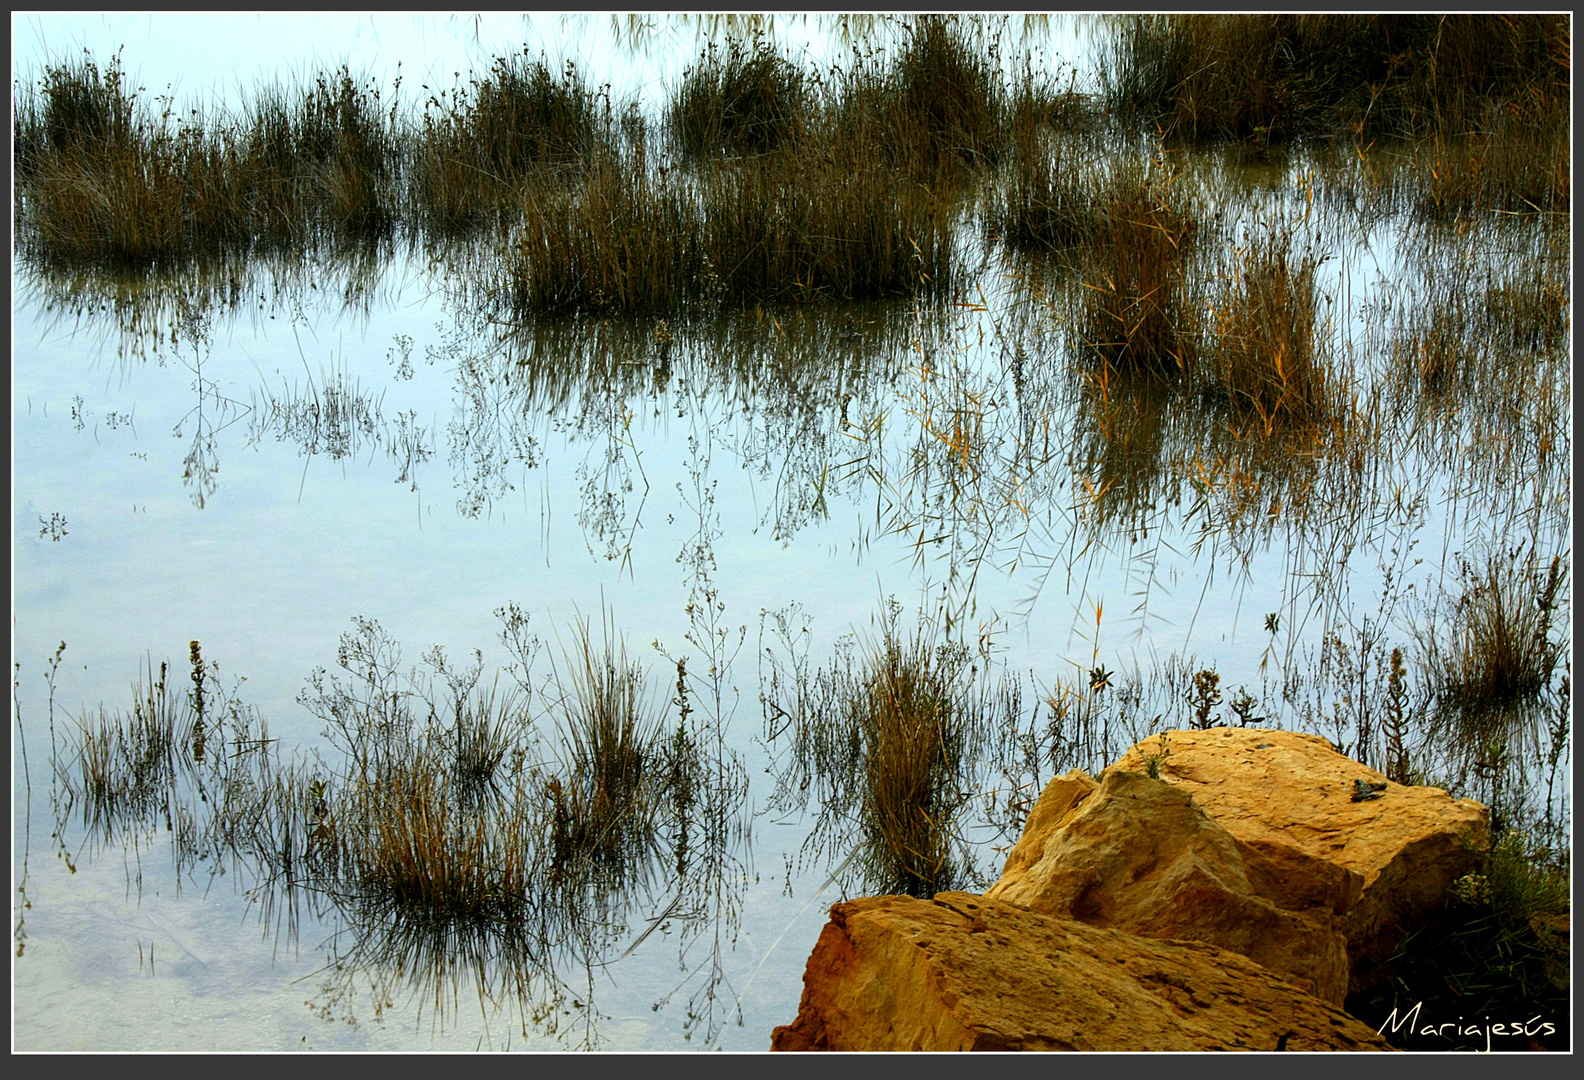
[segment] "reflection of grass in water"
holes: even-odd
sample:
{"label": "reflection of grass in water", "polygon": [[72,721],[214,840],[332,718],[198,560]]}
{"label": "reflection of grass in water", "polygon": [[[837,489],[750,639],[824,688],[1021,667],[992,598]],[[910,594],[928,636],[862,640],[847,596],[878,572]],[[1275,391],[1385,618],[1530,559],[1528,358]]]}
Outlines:
{"label": "reflection of grass in water", "polygon": [[84,818],[90,828],[105,834],[128,822],[148,823],[168,803],[180,762],[192,741],[193,719],[167,689],[165,664],[156,677],[151,665],[135,686],[132,715],[107,714],[102,707],[94,720],[80,721],[77,743],[79,776],[66,776],[69,791],[82,799]]}
{"label": "reflection of grass in water", "polygon": [[1208,350],[1213,393],[1226,399],[1236,415],[1258,420],[1265,433],[1284,423],[1309,424],[1322,418],[1326,411],[1327,379],[1316,336],[1318,259],[1311,250],[1294,256],[1290,232],[1277,226],[1238,253],[1219,298],[1212,304],[1213,344]]}
{"label": "reflection of grass in water", "polygon": [[563,687],[555,710],[559,715],[566,749],[568,776],[550,781],[545,792],[552,805],[553,863],[565,869],[587,860],[621,865],[639,856],[652,840],[657,778],[655,771],[659,718],[650,711],[642,668],[626,659],[625,643],[606,637],[601,647],[594,644],[586,620],[577,631],[577,653],[569,658],[570,695]]}

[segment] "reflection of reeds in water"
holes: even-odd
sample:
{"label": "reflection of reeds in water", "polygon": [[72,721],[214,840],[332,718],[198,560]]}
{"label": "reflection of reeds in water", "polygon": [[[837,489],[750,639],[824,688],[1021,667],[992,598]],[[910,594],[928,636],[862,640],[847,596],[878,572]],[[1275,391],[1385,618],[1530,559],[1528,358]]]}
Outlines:
{"label": "reflection of reeds in water", "polygon": [[134,705],[130,716],[107,714],[101,707],[95,719],[78,723],[79,777],[67,776],[68,790],[82,798],[84,819],[90,828],[106,835],[123,823],[150,823],[154,815],[167,807],[178,771],[192,744],[193,717],[169,691],[163,663],[157,677],[150,664],[144,676],[134,688]]}
{"label": "reflection of reeds in water", "polygon": [[1257,421],[1267,435],[1278,424],[1311,424],[1325,417],[1329,389],[1317,331],[1318,286],[1315,278],[1319,260],[1312,251],[1293,253],[1291,233],[1278,226],[1237,254],[1220,298],[1212,305],[1213,345],[1208,348],[1212,392],[1227,401],[1235,415]]}
{"label": "reflection of reeds in water", "polygon": [[567,778],[550,780],[545,790],[552,807],[552,859],[558,867],[569,868],[588,859],[601,864],[623,865],[642,855],[651,842],[658,784],[656,750],[660,719],[650,711],[642,669],[627,659],[624,643],[606,638],[601,646],[594,644],[586,621],[578,627],[577,654],[569,658],[570,695],[563,689],[558,707],[566,753]]}
{"label": "reflection of reeds in water", "polygon": [[800,666],[774,687],[773,712],[791,723],[789,758],[778,779],[777,803],[785,808],[800,807],[812,796],[820,800],[820,816],[807,846],[815,852],[845,852],[863,889],[927,896],[973,879],[973,857],[959,829],[960,817],[974,795],[980,748],[992,737],[994,724],[1009,722],[1018,707],[1015,688],[986,686],[965,645],[937,641],[920,631],[907,639],[898,635],[894,608],[883,622],[882,635],[856,663],[849,649],[830,667],[810,675]]}

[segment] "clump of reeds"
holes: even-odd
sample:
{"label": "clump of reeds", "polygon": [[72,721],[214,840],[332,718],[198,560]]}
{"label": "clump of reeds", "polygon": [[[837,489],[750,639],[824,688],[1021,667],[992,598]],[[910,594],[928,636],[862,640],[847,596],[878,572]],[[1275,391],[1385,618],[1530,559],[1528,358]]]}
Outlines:
{"label": "clump of reeds", "polygon": [[698,212],[685,187],[637,170],[620,157],[604,156],[586,165],[576,180],[565,186],[537,186],[524,193],[521,206],[522,222],[507,249],[503,295],[510,312],[520,316],[534,313],[669,310],[686,305],[697,293],[700,269],[696,247]]}
{"label": "clump of reeds", "polygon": [[691,68],[685,71],[668,107],[667,128],[686,159],[721,154],[764,154],[787,144],[803,132],[812,98],[803,71],[760,37],[750,44],[735,36],[722,48],[710,42]]}
{"label": "clump of reeds", "polygon": [[1116,20],[1101,71],[1112,108],[1130,122],[1146,121],[1171,135],[1193,139],[1279,139],[1309,134],[1341,135],[1362,142],[1378,135],[1421,139],[1458,136],[1481,129],[1492,119],[1491,107],[1528,102],[1550,115],[1565,114],[1569,27],[1564,15],[1360,15],[1126,15]]}
{"label": "clump of reeds", "polygon": [[544,792],[552,807],[551,843],[555,865],[564,869],[585,863],[624,864],[647,849],[656,812],[656,794],[661,785],[659,716],[652,712],[641,667],[627,660],[624,643],[608,637],[597,646],[586,622],[578,628],[577,654],[568,658],[570,688],[556,705],[565,747],[565,776],[549,780]]}
{"label": "clump of reeds", "polygon": [[1464,589],[1454,609],[1451,641],[1437,651],[1443,673],[1442,694],[1447,701],[1470,713],[1510,705],[1534,697],[1547,688],[1566,644],[1552,635],[1568,571],[1561,556],[1553,556],[1547,564],[1520,551],[1489,557],[1483,567],[1464,561],[1459,569]]}
{"label": "clump of reeds", "polygon": [[284,245],[304,247],[323,230],[367,236],[387,233],[392,225],[398,162],[393,113],[387,116],[374,83],[356,81],[347,69],[317,75],[309,87],[268,87],[237,115],[177,114],[171,98],[160,98],[158,115],[127,85],[117,57],[103,71],[87,58],[47,67],[38,85],[22,88],[17,103],[15,162],[18,170],[19,233],[24,247],[42,259],[141,267]]}
{"label": "clump of reeds", "polygon": [[1003,170],[992,190],[986,218],[991,229],[1005,243],[1016,249],[1038,251],[1071,248],[1092,237],[1097,223],[1095,198],[1083,178],[1095,164],[1079,143],[1037,125],[1017,135]]}
{"label": "clump of reeds", "polygon": [[507,814],[471,813],[452,792],[450,763],[438,754],[420,754],[383,769],[376,782],[356,795],[356,805],[341,806],[335,826],[343,868],[365,896],[428,921],[464,918],[487,920],[518,916],[528,901],[535,874],[538,823],[527,800],[511,800]]}
{"label": "clump of reeds", "polygon": [[871,865],[891,887],[913,895],[931,895],[951,878],[954,842],[951,823],[965,796],[958,784],[960,764],[966,741],[962,688],[954,683],[965,658],[951,649],[932,650],[921,636],[901,642],[888,633],[866,660],[861,697],[854,702],[858,731],[865,744],[862,805]]}
{"label": "clump of reeds", "polygon": [[1004,95],[996,43],[973,42],[958,19],[925,15],[909,25],[906,42],[891,66],[889,82],[892,91],[895,129],[899,138],[924,159],[935,162],[950,160],[965,164],[993,163],[1001,153]]}
{"label": "clump of reeds", "polygon": [[1157,162],[1149,171],[1121,165],[1106,179],[1096,202],[1094,229],[1082,252],[1083,287],[1078,330],[1083,351],[1116,370],[1177,376],[1193,368],[1194,356],[1193,313],[1186,270],[1198,225],[1190,204],[1174,189],[1174,177]]}
{"label": "clump of reeds", "polygon": [[937,643],[924,631],[904,638],[896,628],[897,605],[883,618],[881,638],[860,655],[855,643],[844,647],[835,663],[811,675],[798,663],[785,682],[774,680],[777,733],[790,729],[790,767],[780,772],[777,800],[785,806],[802,805],[812,795],[820,799],[820,817],[806,846],[842,852],[856,868],[863,888],[925,896],[961,883],[971,871],[971,859],[955,825],[971,797],[978,752],[997,724],[1014,725],[1018,697],[1005,683],[993,690],[980,682],[968,649],[959,643]]}
{"label": "clump of reeds", "polygon": [[638,170],[625,155],[602,156],[586,164],[579,178],[566,186],[534,189],[524,195],[521,227],[507,247],[501,295],[513,317],[550,312],[670,312],[722,302],[871,298],[934,292],[950,283],[954,260],[950,207],[928,189],[900,178],[876,162],[850,161],[834,154],[784,152],[720,163],[698,177]]}
{"label": "clump of reeds", "polygon": [[265,236],[295,229],[299,233],[323,225],[357,234],[378,234],[391,228],[395,218],[395,183],[399,173],[399,145],[395,128],[395,105],[386,113],[375,81],[356,79],[345,66],[332,73],[318,72],[309,86],[266,86],[242,118],[247,158],[245,175],[260,201],[251,211],[262,218]]}
{"label": "clump of reeds", "polygon": [[1294,254],[1290,233],[1278,227],[1253,240],[1234,256],[1229,274],[1211,308],[1211,342],[1204,356],[1208,368],[1207,393],[1226,402],[1237,416],[1258,420],[1267,432],[1280,423],[1310,424],[1324,417],[1329,390],[1324,363],[1319,355],[1316,325],[1319,296],[1316,275],[1320,259],[1310,250]]}
{"label": "clump of reeds", "polygon": [[1064,91],[1048,76],[1026,67],[1012,83],[1008,108],[1006,152],[990,193],[986,219],[992,231],[1006,244],[1025,251],[1071,247],[1091,235],[1094,216],[1094,197],[1086,182],[1097,162],[1094,150],[1076,136],[1092,126],[1088,105],[1071,83]]}
{"label": "clump of reeds", "polygon": [[525,184],[545,181],[549,170],[573,166],[594,152],[604,134],[599,121],[599,98],[581,71],[570,60],[557,75],[542,58],[531,60],[525,49],[521,54],[494,58],[486,74],[452,90],[430,90],[415,130],[409,135],[409,197],[419,219],[442,234],[475,226],[499,214],[513,212]]}

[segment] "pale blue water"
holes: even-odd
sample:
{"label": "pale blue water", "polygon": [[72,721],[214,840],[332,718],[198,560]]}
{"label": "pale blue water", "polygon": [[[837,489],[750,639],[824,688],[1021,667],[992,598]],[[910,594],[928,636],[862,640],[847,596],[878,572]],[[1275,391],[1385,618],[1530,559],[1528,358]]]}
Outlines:
{"label": "pale blue water", "polygon": [[[400,260],[386,267],[367,309],[344,310],[340,280],[243,310],[145,356],[125,355],[112,317],[44,310],[47,288],[13,260],[13,655],[31,772],[13,778],[18,876],[32,781],[24,952],[12,969],[16,1049],[692,1049],[761,1050],[796,1013],[803,963],[842,885],[829,881],[838,860],[798,858],[815,812],[782,821],[767,812],[778,745],[766,746],[761,708],[765,615],[796,603],[809,618],[808,656],[818,668],[844,634],[873,635],[887,598],[952,623],[1001,670],[1030,679],[1025,710],[1058,682],[1085,681],[1092,665],[1142,680],[1176,656],[1217,667],[1227,696],[1244,684],[1297,722],[1275,693],[1328,633],[1353,629],[1378,610],[1386,566],[1403,596],[1423,598],[1447,575],[1452,554],[1531,523],[1539,546],[1566,547],[1569,488],[1452,491],[1455,474],[1397,445],[1374,452],[1371,491],[1404,493],[1291,528],[1280,509],[1252,527],[1228,527],[1225,501],[1196,502],[1191,478],[1136,528],[1097,528],[1093,490],[1069,459],[1077,425],[1060,394],[1062,310],[1016,325],[1030,307],[990,260],[957,306],[917,313],[904,304],[860,312],[884,344],[800,373],[780,359],[830,353],[813,314],[678,328],[672,369],[658,380],[614,330],[583,323],[543,346],[548,363],[586,361],[580,343],[611,333],[611,393],[597,380],[523,391],[516,347],[445,299],[444,278]],[[719,910],[628,948],[669,899],[639,892],[597,970],[562,972],[599,1013],[585,1025],[576,1006],[552,1025],[482,1003],[465,983],[438,1013],[429,992],[377,1007],[365,984],[325,991],[333,921],[306,916],[296,937],[262,925],[232,876],[176,875],[163,834],[97,853],[68,837],[73,873],[50,839],[47,658],[66,642],[54,698],[58,733],[99,708],[129,709],[130,687],[149,658],[182,673],[192,639],[287,749],[317,745],[320,724],[296,703],[313,669],[331,666],[355,615],[377,620],[412,662],[437,643],[455,658],[481,650],[488,673],[506,663],[495,610],[516,602],[559,661],[577,619],[609,616],[663,700],[681,654],[701,673],[699,597],[712,588],[721,608],[725,732],[752,781]],[[514,20],[223,17],[14,17],[15,70],[83,44],[101,58],[123,43],[125,65],[151,87],[176,77],[194,94],[343,58],[381,73],[472,64],[522,31]],[[1361,374],[1383,366],[1377,304],[1418,287],[1394,222],[1363,228],[1318,210],[1300,228],[1333,257],[1323,270],[1334,356]],[[533,35],[652,95],[694,53],[692,30],[676,30],[641,64],[611,44],[608,18]],[[304,431],[301,402],[349,388],[360,403],[349,429]],[[1239,199],[1301,215],[1301,160]],[[957,470],[954,422],[979,415],[972,472]],[[998,875],[1001,838],[977,831],[980,884]],[[834,48],[818,24],[788,22],[788,34],[817,50]],[[1046,385],[1016,386],[1012,364],[1020,347]],[[1419,611],[1409,599],[1395,610],[1392,635],[1406,641]],[[1063,23],[1053,41],[1077,45],[1078,30]],[[689,1019],[690,997],[710,1010],[700,1025]],[[1540,510],[1500,510],[1534,495]]]}

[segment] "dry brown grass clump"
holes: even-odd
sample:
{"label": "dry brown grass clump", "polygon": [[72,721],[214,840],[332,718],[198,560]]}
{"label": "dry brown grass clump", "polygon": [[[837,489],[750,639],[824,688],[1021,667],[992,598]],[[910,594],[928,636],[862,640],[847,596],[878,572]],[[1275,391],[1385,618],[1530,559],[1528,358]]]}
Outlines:
{"label": "dry brown grass clump", "polygon": [[1080,256],[1084,291],[1080,304],[1079,343],[1095,360],[1119,371],[1158,374],[1175,378],[1193,367],[1195,348],[1188,262],[1199,224],[1191,206],[1174,188],[1174,177],[1157,162],[1148,171],[1130,166],[1118,167],[1096,198],[1093,231]]}
{"label": "dry brown grass clump", "polygon": [[468,229],[515,210],[519,193],[527,183],[554,169],[572,167],[594,151],[605,134],[598,120],[599,98],[577,67],[569,61],[558,75],[542,58],[532,59],[524,53],[494,58],[486,75],[471,80],[467,86],[430,92],[408,144],[408,197],[416,215],[429,229],[444,233]]}
{"label": "dry brown grass clump", "polygon": [[720,153],[753,154],[770,152],[795,140],[804,130],[811,101],[805,73],[761,38],[750,44],[734,36],[723,49],[712,42],[685,73],[668,106],[668,130],[686,158],[700,158]]}
{"label": "dry brown grass clump", "polygon": [[1291,234],[1277,227],[1237,252],[1219,297],[1212,303],[1211,343],[1206,352],[1210,394],[1226,402],[1236,415],[1255,420],[1268,432],[1279,424],[1312,424],[1326,414],[1329,389],[1316,333],[1318,294],[1316,276],[1319,260],[1311,250],[1293,253]]}
{"label": "dry brown grass clump", "polygon": [[398,157],[393,115],[386,114],[374,83],[356,81],[347,69],[317,75],[309,86],[267,88],[237,115],[176,114],[171,98],[157,98],[158,115],[128,86],[117,56],[103,71],[86,55],[80,62],[49,65],[36,85],[24,86],[15,104],[14,151],[19,239],[23,248],[43,260],[139,267],[287,245],[304,248],[323,232],[366,237],[386,235],[393,223]]}
{"label": "dry brown grass clump", "polygon": [[568,185],[534,185],[523,195],[521,227],[508,245],[501,293],[513,318],[548,312],[672,312],[723,302],[865,299],[933,292],[948,284],[954,263],[951,206],[940,196],[876,163],[808,149],[719,162],[700,175],[642,170],[628,156],[603,156],[585,164],[581,175]]}

